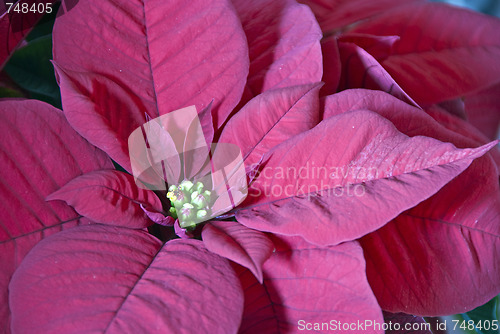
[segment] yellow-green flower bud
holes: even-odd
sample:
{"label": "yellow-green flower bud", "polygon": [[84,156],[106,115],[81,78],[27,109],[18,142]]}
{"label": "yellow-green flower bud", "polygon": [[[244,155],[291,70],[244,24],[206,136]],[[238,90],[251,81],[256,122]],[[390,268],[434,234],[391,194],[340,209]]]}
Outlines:
{"label": "yellow-green flower bud", "polygon": [[195,185],[195,191],[199,192],[197,193],[202,193],[204,189],[204,187],[203,183],[199,182],[198,181]]}
{"label": "yellow-green flower bud", "polygon": [[209,204],[211,192],[209,191],[204,191],[202,194],[196,191],[191,194],[191,203],[196,207],[199,209],[206,207]]}
{"label": "yellow-green flower bud", "polygon": [[192,204],[188,203],[184,203],[178,214],[180,213],[180,216],[179,216],[182,221],[186,221],[192,219],[194,216],[195,218],[196,211],[195,207]]}
{"label": "yellow-green flower bud", "polygon": [[166,196],[171,200],[172,207],[169,211],[171,216],[179,219],[179,223],[182,228],[194,227],[196,224],[208,219],[210,215],[211,191],[205,189],[203,182],[198,182],[194,183],[188,180],[183,180],[178,186],[174,185],[170,186]]}
{"label": "yellow-green flower bud", "polygon": [[177,218],[177,213],[175,207],[171,206],[173,207],[170,207],[169,212],[171,216],[171,217],[176,218]]}
{"label": "yellow-green flower bud", "polygon": [[183,180],[185,181],[182,181],[178,188],[186,193],[190,193],[193,187],[193,183],[192,182],[188,180]]}
{"label": "yellow-green flower bud", "polygon": [[209,215],[208,214],[207,210],[201,209],[203,210],[198,210],[196,214],[197,219],[201,219],[200,220],[205,218]]}

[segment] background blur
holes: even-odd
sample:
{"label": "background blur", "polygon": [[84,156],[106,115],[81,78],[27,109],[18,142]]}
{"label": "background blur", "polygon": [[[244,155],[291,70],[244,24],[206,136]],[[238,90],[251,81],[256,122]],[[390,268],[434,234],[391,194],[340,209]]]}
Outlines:
{"label": "background blur", "polygon": [[431,0],[437,2],[442,2],[447,3],[458,6],[469,8],[473,10],[500,17],[500,0]]}

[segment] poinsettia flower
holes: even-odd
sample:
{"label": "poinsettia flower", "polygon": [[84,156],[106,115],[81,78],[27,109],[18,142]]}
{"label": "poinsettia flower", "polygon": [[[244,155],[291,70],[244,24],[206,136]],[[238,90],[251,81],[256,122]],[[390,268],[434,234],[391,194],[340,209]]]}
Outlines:
{"label": "poinsettia flower", "polygon": [[[10,307],[13,313],[12,326],[13,331],[60,331],[69,332],[88,327],[88,317],[93,316],[92,328],[96,330],[120,331],[126,328],[150,331],[156,328],[203,328],[208,331],[234,332],[239,326],[243,304],[239,283],[225,260],[207,251],[199,241],[170,241],[162,246],[160,241],[142,231],[123,228],[118,225],[130,226],[130,220],[140,227],[147,217],[137,215],[133,209],[136,200],[148,205],[147,192],[123,187],[126,179],[110,178],[110,174],[116,177],[117,171],[104,170],[85,174],[71,181],[63,189],[73,193],[77,184],[86,178],[88,189],[80,193],[81,197],[89,196],[91,190],[98,190],[105,210],[84,208],[90,215],[97,212],[96,219],[110,219],[98,212],[108,211],[119,212],[108,203],[117,200],[124,213],[108,223],[116,226],[92,225],[55,234],[39,243],[23,261],[10,283]],[[354,320],[351,316],[344,317],[347,306],[338,303],[338,298],[349,300],[355,298],[360,302],[349,306],[358,321],[367,318],[382,321],[380,311],[364,275],[364,263],[359,245],[333,247],[323,250],[298,240],[283,250],[285,254],[292,250],[297,258],[293,263],[279,250],[274,257],[280,265],[272,264],[267,271],[266,289],[277,289],[270,298],[259,303],[267,308],[294,289],[294,284],[318,281],[308,290],[304,290],[304,297],[283,304],[284,309],[293,310],[293,315],[276,314],[274,326],[268,328],[272,332],[276,326],[281,327],[298,319],[317,321],[327,314],[347,322]],[[2,102],[2,114],[4,122],[10,115],[10,141],[15,142],[33,136],[41,141],[42,145],[31,147],[31,151],[41,160],[42,169],[53,170],[67,153],[67,148],[63,146],[59,149],[54,143],[63,143],[80,138],[68,126],[57,110],[42,103],[13,101]],[[342,270],[334,270],[311,260],[318,256],[328,256],[332,265],[341,266]],[[252,323],[244,326],[260,326],[261,313],[255,315],[252,307],[245,318]],[[57,127],[59,135],[46,136],[43,125],[49,120]],[[81,151],[76,151],[70,159],[96,160],[102,153],[94,149],[97,155],[80,157]],[[316,270],[323,269],[323,274],[312,279],[303,276],[302,270]],[[42,131],[11,131],[23,128],[26,118],[30,117],[34,128]],[[39,177],[38,170],[28,170],[21,160],[16,166],[23,169],[27,176]],[[322,296],[329,291],[330,298],[326,298],[317,310],[317,299],[310,291]],[[5,203],[16,203],[10,191],[3,198]],[[255,243],[255,236],[247,233],[241,240]],[[42,155],[47,149],[51,149],[52,159],[44,160]],[[100,180],[108,189],[99,189],[99,185],[92,185],[92,180]],[[62,308],[56,306],[58,300],[72,300]],[[32,211],[32,201],[26,201],[23,211]],[[17,109],[22,107],[37,110],[38,118],[34,118],[29,110]],[[192,318],[202,315],[208,320],[194,323]],[[184,307],[177,299],[181,293],[188,303]],[[17,145],[7,147],[6,154],[17,149]],[[223,231],[229,227],[225,222],[218,227]],[[26,316],[33,312],[36,316],[27,321]],[[28,221],[40,219],[34,216],[27,216]],[[105,200],[112,193],[114,200]],[[345,288],[341,292],[336,285]],[[298,310],[299,304],[306,309]],[[218,286],[211,287],[214,280]],[[14,220],[9,228],[16,225]],[[18,117],[23,112],[25,118]],[[70,209],[62,204],[61,208]]]}
{"label": "poinsettia flower", "polygon": [[[451,144],[425,136],[408,137],[393,125],[399,124],[381,116],[376,105],[353,110],[350,104],[339,104],[340,108],[331,110],[331,100],[321,109],[318,98],[321,73],[320,32],[308,9],[291,1],[247,3],[219,1],[206,4],[150,1],[140,5],[107,1],[97,4],[83,3],[57,21],[54,34],[56,68],[61,86],[64,111],[72,127],[132,173],[127,137],[138,127],[173,110],[193,104],[202,112],[201,123],[219,143],[232,143],[241,148],[243,160],[249,167],[250,191],[247,199],[222,218],[235,217],[236,221],[212,221],[204,225],[200,240],[170,240],[164,244],[140,230],[151,223],[150,218],[167,220],[164,203],[166,195],[136,188],[133,176],[115,171],[93,171],[76,178],[50,197],[68,201],[82,215],[104,224],[75,228],[45,239],[26,257],[10,284],[14,328],[19,331],[33,331],[36,325],[48,330],[77,331],[87,326],[86,317],[95,316],[94,299],[99,298],[97,330],[121,331],[125,329],[147,331],[162,327],[219,331],[292,330],[303,319],[315,324],[328,315],[349,322],[365,319],[382,322],[381,312],[366,280],[363,255],[358,244],[351,241],[379,228],[403,212],[432,196],[491,148],[494,143],[460,149]],[[306,29],[300,39],[291,28],[299,22]],[[56,300],[73,301],[64,307],[51,307]],[[116,35],[116,21],[127,25],[120,30]],[[225,257],[240,264],[231,269]],[[196,315],[203,319],[199,323],[191,321]],[[33,312],[38,318],[26,319]],[[76,41],[76,32],[84,38]],[[226,119],[235,112],[224,127]]]}
{"label": "poinsettia flower", "polygon": [[[74,43],[72,32],[92,36],[93,30],[88,27],[89,20],[101,30],[105,30],[117,20],[106,13],[115,11],[113,2],[102,3],[102,18],[95,16],[93,5],[82,3],[56,21],[54,32],[54,58],[62,92],[63,108],[70,124],[89,141],[102,149],[129,172],[133,172],[129,157],[128,136],[148,120],[170,112],[187,103],[194,103],[198,111],[206,110],[210,102],[210,110],[200,120],[208,142],[213,125],[217,129],[238,104],[245,88],[245,99],[264,90],[285,86],[319,81],[321,77],[320,30],[309,9],[292,1],[271,2],[267,1],[255,3],[215,1],[211,3],[192,4],[188,10],[182,2],[171,2],[159,5],[145,4],[145,11],[151,6],[152,16],[175,12],[184,16],[167,21],[161,16],[162,25],[156,25],[148,18],[139,17],[137,22],[128,20],[129,15],[137,15],[137,11],[131,7],[115,14],[132,25],[120,41],[114,36],[108,36],[110,42],[119,43],[117,48],[108,48],[105,39],[84,43]],[[128,50],[130,45],[134,45],[136,59],[123,57],[120,48]],[[136,31],[145,31],[145,36],[139,49]],[[260,256],[264,259],[269,255],[271,248],[254,246],[266,255]],[[304,26],[299,35],[293,27],[298,21]],[[150,74],[137,87],[137,77],[142,78],[145,72]],[[197,6],[203,11],[195,15],[190,11]],[[155,215],[157,221],[167,222],[168,218]],[[261,12],[258,22],[248,20]],[[171,46],[166,53],[163,44],[168,42]],[[183,47],[186,40],[190,41],[189,48]],[[312,88],[303,86],[302,91],[307,92]],[[312,91],[309,100],[317,99]],[[309,122],[306,126],[310,129],[315,123]],[[318,100],[311,107],[317,110]],[[183,19],[187,24],[176,24]],[[95,42],[104,43],[100,48]],[[116,63],[117,57],[124,61]],[[152,38],[156,43],[147,43]],[[296,94],[295,101],[302,97]],[[164,40],[154,39],[158,35]],[[202,59],[213,59],[209,63]],[[202,26],[203,34],[198,34]],[[258,240],[266,240],[265,235]]]}
{"label": "poinsettia flower", "polygon": [[[46,104],[38,101],[7,100],[0,102],[0,116],[4,130],[2,169],[2,200],[7,212],[15,212],[2,218],[2,299],[7,302],[7,286],[10,280],[9,294],[10,304],[3,303],[1,316],[2,330],[8,332],[60,331],[69,332],[83,328],[89,331],[87,315],[96,315],[96,300],[100,306],[98,320],[93,317],[93,329],[115,331],[114,326],[139,326],[148,332],[160,325],[160,316],[166,328],[203,328],[207,331],[236,331],[239,326],[243,304],[243,297],[239,282],[228,261],[210,252],[198,241],[173,241],[163,245],[159,240],[143,231],[126,227],[148,226],[150,221],[138,204],[158,210],[161,204],[155,194],[133,186],[133,176],[113,170],[110,159],[101,151],[92,146],[71,129],[61,112]],[[156,294],[162,304],[146,307],[134,299],[140,285],[157,279],[164,286]],[[57,197],[75,193],[76,188],[81,190],[71,203],[80,210],[80,215],[60,201],[45,201],[45,197],[71,180],[55,193]],[[134,320],[118,311],[129,305],[144,318]],[[26,304],[38,308],[36,318],[25,319]],[[146,283],[142,291],[147,296],[156,284]],[[36,289],[26,294],[30,279],[36,280]],[[93,225],[57,233],[70,227],[91,223]],[[177,298],[182,292],[186,302],[183,310]],[[101,198],[100,202],[84,200],[90,194]],[[192,322],[194,316],[209,319],[204,322]],[[36,243],[36,246],[19,266],[22,259]],[[167,278],[157,270],[168,272],[171,278]],[[54,301],[63,299],[72,302],[62,304]],[[108,310],[115,309],[119,315],[115,316]],[[169,308],[164,306],[168,298],[171,300]],[[102,221],[106,222],[108,226],[94,224]],[[43,265],[40,256],[49,262]],[[149,315],[154,321],[145,320]],[[218,286],[210,286],[214,280]],[[9,307],[13,315],[10,321]],[[32,296],[43,303],[35,302]]]}
{"label": "poinsettia flower", "polygon": [[[139,187],[165,192],[171,204],[169,211],[173,218],[177,219],[180,227],[192,229],[199,223],[220,215],[230,210],[240,203],[247,195],[246,173],[239,148],[231,144],[206,145],[212,139],[206,138],[196,107],[192,106],[171,112],[148,122],[131,133],[128,140],[131,164],[134,177]],[[210,110],[205,110],[206,114],[202,112],[201,117],[209,114]],[[158,223],[165,225],[162,217]],[[144,208],[149,215],[152,213]],[[207,131],[213,134],[213,129]]]}
{"label": "poinsettia flower", "polygon": [[[95,318],[95,299],[99,299],[99,320],[93,325],[96,330],[121,330],[126,326],[148,331],[159,326],[166,328],[202,328],[206,331],[234,332],[239,325],[241,314],[241,292],[232,270],[228,269],[227,260],[206,251],[200,241],[169,241],[163,246],[154,238],[139,230],[124,227],[142,228],[151,223],[142,209],[159,211],[159,199],[150,192],[136,188],[132,176],[112,170],[97,170],[76,177],[48,198],[53,200],[63,198],[81,214],[108,226],[96,225],[69,230],[45,239],[25,259],[10,284],[10,305],[13,312],[12,325],[15,331],[45,330],[50,331],[70,331],[88,328],[87,313]],[[337,295],[348,301],[352,295],[365,301],[359,314],[355,310],[352,315],[358,318],[366,314],[378,321],[382,320],[380,310],[370,290],[364,274],[364,263],[359,247],[352,246],[352,255],[343,260],[342,250],[333,251],[341,253],[324,270],[331,285],[314,284],[315,293],[332,295],[332,285],[353,286],[344,290]],[[214,222],[207,230],[205,240],[211,240],[219,252],[229,252],[219,248],[225,245],[231,250],[239,247],[237,256],[252,254],[248,261],[241,261],[255,271],[259,270],[265,258],[259,248],[269,242],[264,234],[230,222],[218,224]],[[286,285],[290,270],[296,270],[297,264],[287,262],[284,256],[279,267],[268,269],[268,288],[281,277]],[[281,9],[284,17],[289,15],[303,19],[309,18],[312,32],[319,31],[306,7],[287,2]],[[308,52],[294,39],[290,39],[291,48],[286,48],[281,61],[297,63],[297,59],[290,56],[297,46],[297,56]],[[60,67],[58,71],[63,88],[63,98],[67,101],[76,96],[76,92],[65,91],[64,84],[71,74],[80,77],[77,72]],[[310,265],[312,270],[319,265],[304,258],[299,265],[300,270],[294,274],[299,283],[311,280],[301,271]],[[327,298],[321,306],[333,315],[345,312],[334,298]],[[234,15],[227,3],[218,0],[214,8],[222,11],[221,17],[231,20]],[[317,85],[307,85],[290,91],[314,92],[308,98],[316,102],[312,106],[317,109]],[[306,310],[295,315],[307,319],[311,312],[319,312],[314,299],[310,297]],[[310,80],[308,69],[300,72],[290,67],[286,70],[296,75],[294,83]],[[121,144],[113,140],[104,147],[111,156],[119,156]],[[54,158],[44,162],[57,167],[66,151],[55,149]],[[345,271],[338,270],[332,274],[335,263],[351,265],[349,280],[345,282]],[[93,87],[102,88],[102,77],[90,72],[85,78],[94,78]],[[280,73],[281,79],[274,85],[283,84],[287,76],[281,65],[272,68]],[[32,305],[31,311],[36,312],[38,316],[27,321],[24,305]],[[156,292],[157,300],[145,302],[156,286],[155,279],[162,286]],[[227,27],[227,22],[203,22],[219,30]],[[285,298],[289,288],[277,291],[270,303],[277,298]],[[309,55],[303,60],[307,64],[315,63],[320,69],[322,63]],[[17,129],[23,127],[23,123],[16,123],[8,133],[17,138]],[[40,135],[43,149],[53,146],[51,141]],[[185,311],[176,300],[181,293],[186,299]],[[169,271],[173,279],[162,278],[158,270]],[[304,45],[308,45],[320,35],[313,33],[314,38],[304,38]],[[292,321],[280,313],[277,322]],[[81,95],[75,102],[88,103],[88,99]],[[56,303],[65,307],[56,307],[55,300],[67,300],[71,303]],[[194,323],[192,318],[197,316],[208,320]],[[4,195],[6,203],[12,203],[13,196]],[[293,310],[300,299],[286,307]],[[163,12],[169,12],[169,4],[163,4]],[[265,62],[258,68],[261,73],[266,70]],[[32,204],[27,200],[25,208],[30,212]],[[7,226],[7,234],[15,226],[14,222]],[[58,201],[50,201],[65,208],[70,209]],[[213,98],[215,107],[220,106],[218,99]],[[76,18],[81,14],[76,6],[75,11]],[[69,138],[55,138],[62,143]],[[288,103],[296,104],[297,100],[288,99]],[[94,109],[81,108],[90,114]],[[34,109],[43,109],[40,105],[34,104]],[[283,38],[276,38],[276,42],[283,43]],[[42,117],[55,111],[49,109]],[[188,258],[194,259],[192,263],[185,263]],[[233,23],[237,33],[240,26]],[[276,21],[275,28],[283,27]],[[28,292],[27,285],[35,289]],[[68,128],[64,122],[60,128]],[[173,301],[166,307],[169,298]],[[267,20],[275,18],[267,15]]]}

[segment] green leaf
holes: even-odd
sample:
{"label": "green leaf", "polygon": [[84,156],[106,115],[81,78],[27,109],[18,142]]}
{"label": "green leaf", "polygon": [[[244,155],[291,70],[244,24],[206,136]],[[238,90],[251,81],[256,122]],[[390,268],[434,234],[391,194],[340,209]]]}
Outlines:
{"label": "green leaf", "polygon": [[[479,334],[498,334],[498,330],[493,330],[491,325],[493,320],[498,320],[498,306],[500,302],[499,295],[491,300],[487,303],[469,312],[461,314],[463,318],[466,322],[472,320],[476,327],[475,332]],[[489,322],[489,326],[484,324],[488,324]],[[484,328],[490,328],[488,330]]]}
{"label": "green leaf", "polygon": [[16,90],[9,88],[0,86],[0,98],[20,98],[24,97],[22,93]]}
{"label": "green leaf", "polygon": [[26,41],[32,41],[39,38],[44,36],[51,35],[55,19],[57,15],[60,3],[56,3],[53,5],[53,9],[52,13],[44,15],[33,29],[26,38]]}
{"label": "green leaf", "polygon": [[52,55],[52,44],[51,35],[47,35],[31,41],[25,46],[16,51],[4,68],[5,71],[16,84],[30,93],[30,97],[39,99],[49,103],[60,108],[60,92],[55,78],[53,66],[50,62]]}

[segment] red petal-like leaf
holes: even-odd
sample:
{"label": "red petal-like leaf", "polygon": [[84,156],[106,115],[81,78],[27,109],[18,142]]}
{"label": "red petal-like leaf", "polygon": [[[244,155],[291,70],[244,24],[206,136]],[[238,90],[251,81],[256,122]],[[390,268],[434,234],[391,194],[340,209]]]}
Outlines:
{"label": "red petal-like leaf", "polygon": [[318,123],[320,118],[318,94],[321,84],[310,84],[267,91],[259,95],[246,104],[225,126],[219,141],[234,144],[240,147],[245,164],[249,166],[259,162],[264,154],[270,149],[295,135],[310,129]]}
{"label": "red petal-like leaf", "polygon": [[379,0],[375,1],[367,0],[299,0],[299,2],[310,6],[324,32],[329,33],[333,30],[352,24],[356,22],[384,12],[387,12],[404,4],[421,1],[423,0]]}
{"label": "red petal-like leaf", "polygon": [[320,245],[332,245],[360,237],[382,226],[403,211],[414,206],[435,193],[443,186],[467,168],[474,159],[486,153],[495,143],[476,149],[457,150],[453,145],[425,137],[410,138],[398,132],[391,123],[374,113],[367,111],[353,111],[329,118],[308,132],[296,136],[272,150],[260,174],[249,188],[248,197],[236,214],[238,221],[250,228],[287,235],[300,235],[310,242]]}
{"label": "red petal-like leaf", "polygon": [[[481,131],[466,121],[450,113],[437,105],[433,105],[425,110],[432,118],[448,129],[461,135],[475,142],[474,146],[476,147],[488,143],[490,139],[484,135]],[[488,152],[496,163],[498,168],[500,168],[500,146],[498,145]]]}
{"label": "red petal-like leaf", "polygon": [[500,20],[467,10],[440,4],[423,2],[398,8],[361,23],[354,28],[353,32],[374,34],[383,36],[396,35],[401,38],[392,55],[381,63],[401,87],[419,104],[431,104],[458,97],[489,86],[497,82],[500,75],[498,60],[500,56]]}
{"label": "red petal-like leaf", "polygon": [[[402,312],[421,315],[439,315],[461,313],[483,304],[500,292],[500,241],[500,196],[496,166],[488,155],[473,162],[469,168],[433,196],[419,205],[403,213],[381,229],[361,239],[367,262],[367,275],[381,306],[390,312]],[[387,118],[401,131],[411,136],[431,136],[443,141],[449,141],[460,147],[473,147],[481,144],[454,131],[450,131],[435,121],[426,113],[410,106],[382,92],[358,90],[351,90],[328,97],[331,108],[325,111],[326,116],[342,111],[368,108]]]}
{"label": "red petal-like leaf", "polygon": [[250,60],[250,71],[247,84],[253,96],[270,89],[319,82],[322,76],[322,59],[320,41],[322,33],[313,15],[308,7],[291,0],[232,0],[240,18],[248,41]]}
{"label": "red petal-like leaf", "polygon": [[103,170],[85,174],[74,179],[57,191],[49,196],[46,200],[60,200],[64,201],[71,206],[81,215],[97,223],[107,224],[135,228],[143,228],[153,224],[141,207],[154,211],[162,212],[162,204],[159,199],[152,191],[144,189],[138,188],[134,181],[134,177],[128,174],[122,172],[111,170]]}
{"label": "red petal-like leaf", "polygon": [[376,90],[381,90],[388,93],[409,104],[418,106],[414,100],[398,85],[391,76],[374,57],[362,48],[353,43],[339,42],[339,48],[342,65],[342,71],[339,88],[341,90],[352,88],[364,88]]}
{"label": "red petal-like leaf", "polygon": [[196,105],[199,112],[212,102],[212,114],[215,126],[220,126],[240,100],[245,84],[249,65],[246,39],[238,18],[231,4],[224,0],[196,1],[192,2],[151,0],[138,3],[109,0],[93,3],[81,1],[69,12],[57,20],[54,29],[54,59],[60,67],[59,72],[63,107],[70,123],[88,140],[104,150],[123,167],[130,171],[127,147],[127,139],[130,133],[146,121],[146,115],[153,118],[190,105]]}
{"label": "red petal-like leaf", "polygon": [[[481,305],[499,293],[500,269],[500,255],[498,223],[500,200],[496,198],[495,209],[486,210],[487,205],[478,202],[472,209],[474,215],[481,211],[486,213],[477,223],[467,219],[455,219],[451,216],[465,206],[451,200],[456,194],[470,189],[459,183],[453,183],[443,192],[434,197],[433,200],[449,201],[433,205],[429,201],[401,215],[381,229],[363,238],[361,243],[365,251],[367,263],[367,275],[382,308],[394,312],[405,311],[424,316],[445,315],[469,311]],[[450,207],[449,214],[443,213],[445,207]],[[488,201],[479,194],[470,194],[474,196],[481,196],[481,201]],[[497,225],[488,227],[483,222]],[[477,180],[470,178],[468,182]]]}
{"label": "red petal-like leaf", "polygon": [[205,246],[209,250],[214,253],[231,260],[249,269],[262,284],[262,266],[272,253],[274,248],[273,244],[270,240],[264,233],[250,229],[236,222],[228,221],[211,221],[203,227],[202,236]]}
{"label": "red petal-like leaf", "polygon": [[155,211],[151,211],[141,205],[141,207],[144,211],[148,218],[152,220],[154,223],[165,226],[174,226],[175,220],[172,216],[166,216],[165,214]]}
{"label": "red petal-like leaf", "polygon": [[161,242],[145,232],[131,229],[100,225],[84,227],[79,227],[57,234],[39,243],[25,259],[15,274],[10,285],[10,304],[12,311],[12,329],[17,332],[70,333],[93,332],[119,333],[130,332],[141,333],[168,332],[181,332],[234,333],[238,329],[243,308],[243,298],[239,282],[228,261],[206,250],[199,240],[170,240],[162,247]]}
{"label": "red petal-like leaf", "polygon": [[351,33],[347,33],[342,35],[338,37],[339,42],[346,43],[351,43],[356,45],[360,47],[366,51],[374,58],[378,61],[382,61],[392,54],[394,47],[399,40],[399,36],[380,36],[361,34]]}
{"label": "red petal-like leaf", "polygon": [[356,324],[352,331],[337,329],[343,333],[383,333],[383,330],[375,330],[371,327],[357,327],[358,323],[363,324],[367,321],[382,324],[383,320],[381,311],[366,280],[363,254],[358,244],[354,242],[323,248],[308,244],[298,238],[287,238],[283,240],[275,239],[277,250],[264,265],[264,282],[261,286],[249,271],[240,267],[240,279],[245,292],[245,308],[240,333],[294,333],[314,329],[318,332],[325,332],[336,329],[332,326]]}
{"label": "red petal-like leaf", "polygon": [[91,171],[103,168],[112,168],[112,164],[105,154],[89,144],[74,131],[65,120],[62,113],[49,105],[38,101],[5,100],[0,102],[0,201],[2,214],[0,220],[0,300],[0,332],[7,331],[9,312],[7,302],[7,286],[12,274],[28,251],[40,240],[47,236],[83,222],[78,214],[64,203],[46,202],[45,198],[75,177]]}

